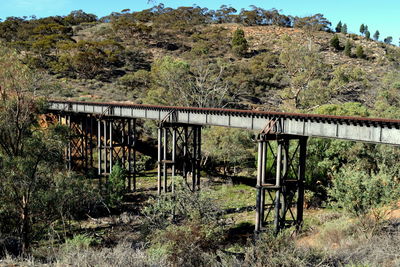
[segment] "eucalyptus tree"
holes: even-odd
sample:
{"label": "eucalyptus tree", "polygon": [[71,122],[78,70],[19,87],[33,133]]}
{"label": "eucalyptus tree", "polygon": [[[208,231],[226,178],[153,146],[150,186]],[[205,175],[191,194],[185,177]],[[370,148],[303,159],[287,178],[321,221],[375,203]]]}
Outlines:
{"label": "eucalyptus tree", "polygon": [[28,252],[32,240],[38,238],[39,229],[44,230],[51,223],[65,216],[69,212],[76,211],[82,206],[79,204],[86,201],[87,188],[80,183],[76,176],[65,171],[63,160],[63,149],[66,143],[67,130],[62,126],[46,127],[41,127],[38,118],[43,112],[46,107],[46,101],[34,97],[36,91],[41,89],[42,81],[39,75],[33,72],[19,61],[19,56],[11,49],[0,47],[0,177],[0,236],[5,237],[9,236],[16,237],[20,240],[23,252]]}
{"label": "eucalyptus tree", "polygon": [[226,79],[228,64],[222,61],[215,62],[211,60],[199,59],[189,62],[167,56],[154,62],[151,71],[151,85],[146,97],[144,100],[146,103],[183,106],[212,107],[223,107],[237,100],[240,91],[230,86],[228,78]]}
{"label": "eucalyptus tree", "polygon": [[377,41],[379,40],[380,33],[377,29],[373,36],[374,40]]}

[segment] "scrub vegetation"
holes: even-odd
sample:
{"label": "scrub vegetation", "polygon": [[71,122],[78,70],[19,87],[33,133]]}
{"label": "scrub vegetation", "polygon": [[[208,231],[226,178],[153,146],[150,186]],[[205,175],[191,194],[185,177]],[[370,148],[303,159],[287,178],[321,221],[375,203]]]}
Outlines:
{"label": "scrub vegetation", "polygon": [[[0,23],[0,264],[15,264],[26,266],[276,266],[400,266],[400,152],[397,147],[311,138],[307,148],[305,219],[302,230],[288,229],[275,236],[268,229],[258,236],[254,236],[256,156],[254,133],[233,129],[211,127],[203,129],[201,192],[191,192],[182,176],[176,178],[176,192],[155,196],[155,161],[145,153],[138,153],[138,189],[135,193],[126,190],[127,171],[119,164],[115,165],[108,180],[99,185],[97,180],[66,169],[63,154],[71,132],[65,126],[48,124],[45,114],[48,98],[73,99],[85,101],[123,101],[131,103],[208,107],[217,107],[400,119],[400,49],[392,44],[389,36],[380,43],[378,30],[363,24],[358,35],[347,32],[347,24],[341,22],[334,28],[321,13],[302,18],[283,14],[276,9],[266,10],[254,6],[239,11],[225,5],[216,10],[195,6],[172,9],[161,4],[139,12],[125,10],[100,18],[80,10],[63,17],[31,18],[10,17]],[[138,133],[141,141],[151,150],[155,148],[156,129],[154,123],[138,121]]]}

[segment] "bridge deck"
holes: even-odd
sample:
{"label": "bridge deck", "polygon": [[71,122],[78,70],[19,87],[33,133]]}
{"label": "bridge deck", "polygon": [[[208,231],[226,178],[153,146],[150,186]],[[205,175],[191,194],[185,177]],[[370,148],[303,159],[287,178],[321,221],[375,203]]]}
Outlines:
{"label": "bridge deck", "polygon": [[172,123],[176,123],[200,125],[207,125],[240,128],[258,131],[267,131],[270,129],[282,134],[316,137],[340,139],[385,144],[400,145],[400,120],[395,120],[376,118],[366,118],[323,115],[292,113],[269,112],[259,111],[226,109],[159,106],[118,103],[81,102],[77,101],[51,101],[49,110],[57,112],[66,112],[97,115],[102,116],[149,119]]}

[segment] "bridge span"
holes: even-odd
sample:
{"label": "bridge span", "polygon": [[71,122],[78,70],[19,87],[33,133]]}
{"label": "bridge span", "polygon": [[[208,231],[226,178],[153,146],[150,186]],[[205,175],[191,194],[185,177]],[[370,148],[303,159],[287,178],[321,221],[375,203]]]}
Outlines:
{"label": "bridge span", "polygon": [[[119,103],[82,102],[78,101],[58,101],[54,100],[49,102],[49,112],[58,114],[61,122],[68,125],[74,133],[66,152],[70,169],[75,168],[105,176],[110,173],[115,162],[120,161],[130,174],[127,187],[136,190],[136,157],[135,140],[137,140],[136,119],[153,120],[158,121],[158,194],[174,190],[174,177],[179,173],[187,180],[191,177],[190,186],[192,190],[198,190],[200,186],[201,136],[201,126],[218,126],[239,128],[256,131],[258,146],[256,214],[255,230],[260,231],[270,222],[277,231],[289,225],[301,226],[303,219],[304,187],[307,137],[329,138],[380,144],[400,145],[400,120],[293,113],[272,112],[248,110],[162,106]],[[172,178],[169,182],[168,173]]]}
{"label": "bridge span", "polygon": [[179,107],[116,103],[87,102],[71,101],[50,101],[50,110],[76,113],[118,117],[125,118],[148,119],[172,123],[177,123],[206,126],[204,125],[215,126],[232,127],[258,131],[263,131],[268,130],[271,125],[274,131],[281,134],[340,139],[365,142],[400,145],[400,120],[395,120],[376,118],[370,118],[339,116],[293,113],[270,112],[262,111],[207,108]]}

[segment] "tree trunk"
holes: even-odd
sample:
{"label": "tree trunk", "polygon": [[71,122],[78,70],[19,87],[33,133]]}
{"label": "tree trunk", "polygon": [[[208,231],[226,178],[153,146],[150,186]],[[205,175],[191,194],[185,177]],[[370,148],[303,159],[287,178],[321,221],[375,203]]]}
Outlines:
{"label": "tree trunk", "polygon": [[30,228],[30,222],[28,205],[26,199],[25,195],[22,200],[21,220],[22,222],[21,228],[22,248],[22,254],[27,254],[25,253],[29,250],[30,242],[29,238]]}

